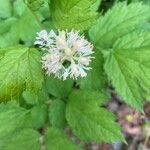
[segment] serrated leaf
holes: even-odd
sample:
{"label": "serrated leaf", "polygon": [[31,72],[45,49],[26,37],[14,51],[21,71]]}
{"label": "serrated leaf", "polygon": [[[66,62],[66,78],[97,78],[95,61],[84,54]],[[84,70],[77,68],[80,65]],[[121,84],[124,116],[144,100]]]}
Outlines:
{"label": "serrated leaf", "polygon": [[116,39],[134,30],[138,27],[140,23],[144,22],[150,18],[150,7],[145,5],[143,5],[140,3],[132,3],[128,5],[127,6],[126,2],[119,3],[115,4],[115,6],[111,9],[103,16],[100,17],[97,22],[91,29],[89,33],[92,41],[94,42],[97,47],[109,48],[112,47]]}
{"label": "serrated leaf", "polygon": [[59,149],[64,150],[80,150],[80,148],[71,142],[66,136],[63,131],[59,130],[55,128],[49,128],[46,133],[45,138],[45,146],[46,148],[44,149],[49,150],[61,150]]}
{"label": "serrated leaf", "polygon": [[46,85],[48,92],[54,96],[59,98],[63,98],[67,97],[70,93],[72,89],[73,84],[73,80],[69,79],[64,81],[53,77],[48,77],[46,80]]}
{"label": "serrated leaf", "polygon": [[0,60],[0,71],[1,69],[0,76],[0,100],[3,101],[8,99],[12,97],[13,96],[17,95],[25,89],[35,92],[41,88],[42,86],[43,78],[42,69],[40,61],[41,59],[41,55],[38,50],[34,49],[32,49],[22,46],[14,46],[16,47],[11,47],[7,48],[7,50],[3,58],[1,59]]}
{"label": "serrated leaf", "polygon": [[9,142],[8,140],[4,146],[3,145],[3,150],[18,150],[16,149],[21,150],[39,150],[40,148],[40,134],[37,132],[31,129],[26,129],[22,130],[11,136],[11,138],[8,138]]}
{"label": "serrated leaf", "polygon": [[150,32],[148,31],[138,31],[137,29],[137,31],[130,33],[120,38],[118,38],[118,40],[114,43],[113,48],[114,49],[125,49],[136,48],[150,45]]}
{"label": "serrated leaf", "polygon": [[96,50],[95,51],[93,57],[94,57],[91,63],[90,67],[92,68],[91,70],[87,72],[87,76],[86,77],[81,79],[77,81],[80,87],[80,89],[87,90],[97,90],[99,91],[104,89],[105,85],[105,79],[104,74],[103,63],[104,61],[103,56],[101,52],[102,51]]}
{"label": "serrated leaf", "polygon": [[62,129],[64,128],[66,124],[65,113],[66,106],[64,102],[61,100],[58,99],[53,101],[52,102],[49,108],[49,120],[52,126],[58,128]]}
{"label": "serrated leaf", "polygon": [[115,122],[115,118],[113,114],[105,109],[101,107],[99,107],[98,100],[102,100],[102,102],[99,103],[103,103],[103,99],[104,98],[101,99],[100,93],[99,92],[99,97],[97,93],[76,91],[72,93],[69,99],[70,100],[67,106],[66,111],[66,117],[69,124],[75,135],[79,137],[81,139],[86,141],[105,142],[111,142],[119,140],[124,140],[123,136],[121,133],[119,125]]}
{"label": "serrated leaf", "polygon": [[1,147],[2,147],[4,143],[2,142],[4,141],[9,137],[11,136],[17,131],[22,128],[26,126],[26,114],[29,112],[23,108],[19,107],[15,102],[9,102],[6,104],[1,103],[0,105],[0,149],[2,149]]}
{"label": "serrated leaf", "polygon": [[105,66],[105,70],[108,76],[119,95],[129,104],[133,107],[137,108],[137,109],[142,111],[144,95],[146,93],[150,93],[150,75],[149,77],[150,71],[150,46],[148,46],[150,42],[150,32],[142,33],[136,32],[138,33],[134,33],[127,35],[121,39],[118,39],[118,40],[114,46],[114,50],[112,52],[108,53],[109,52],[104,52],[106,59]]}
{"label": "serrated leaf", "polygon": [[90,8],[96,3],[97,5],[97,0],[56,0],[51,0],[50,4],[50,8],[52,16],[52,18],[56,27],[58,28],[65,29],[76,29],[82,31],[82,30],[86,30],[95,20],[97,16],[97,14],[94,9]]}

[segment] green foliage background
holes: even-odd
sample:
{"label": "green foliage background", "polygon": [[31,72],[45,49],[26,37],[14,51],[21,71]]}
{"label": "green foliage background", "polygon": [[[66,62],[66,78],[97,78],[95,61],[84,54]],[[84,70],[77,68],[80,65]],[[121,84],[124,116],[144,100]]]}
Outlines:
{"label": "green foliage background", "polygon": [[[89,142],[93,141],[99,143],[104,142],[125,141],[120,127],[116,121],[115,115],[104,107],[106,103],[110,98],[109,88],[112,87],[115,92],[129,105],[139,111],[143,112],[143,104],[145,100],[150,97],[150,0],[130,0],[126,1],[120,0],[113,1],[89,0],[0,0],[0,103],[0,150],[30,150],[75,150],[82,149],[83,145],[82,143],[77,146],[76,142],[66,134],[66,128],[70,129],[75,138],[79,139],[84,142]],[[81,34],[85,34],[88,39],[94,44],[94,61],[90,64],[93,69],[89,71],[87,77],[74,81],[70,79],[62,81],[51,76],[47,77],[42,69],[41,62],[41,53],[40,49],[33,45],[37,32],[43,29],[57,31],[57,29],[73,29],[80,30]]]}

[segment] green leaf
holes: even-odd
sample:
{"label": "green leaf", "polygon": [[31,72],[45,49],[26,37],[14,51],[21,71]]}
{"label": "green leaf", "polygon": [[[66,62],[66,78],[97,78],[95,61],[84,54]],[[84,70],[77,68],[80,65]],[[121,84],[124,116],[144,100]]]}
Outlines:
{"label": "green leaf", "polygon": [[16,149],[21,150],[39,150],[40,148],[40,137],[39,133],[31,129],[25,129],[11,136],[11,138],[9,138],[5,145],[4,144],[3,150],[18,150]]}
{"label": "green leaf", "polygon": [[12,17],[9,18],[4,20],[0,20],[0,34],[2,34],[8,32],[11,26],[17,19],[18,18]]}
{"label": "green leaf", "polygon": [[66,136],[62,131],[55,128],[49,128],[46,133],[45,138],[45,140],[46,150],[61,150],[59,149],[64,150],[80,150],[80,148],[78,147],[70,141],[69,140]]}
{"label": "green leaf", "polygon": [[14,2],[13,6],[13,10],[15,17],[12,17],[4,21],[0,21],[0,26],[1,28],[1,23],[3,28],[0,29],[0,34],[2,31],[2,34],[0,36],[0,47],[5,47],[14,45],[19,43],[20,40],[23,44],[25,44],[29,46],[33,45],[34,39],[35,41],[36,33],[37,31],[41,30],[41,22],[40,24],[41,18],[35,13],[33,14],[27,7],[23,2],[22,0],[18,0]]}
{"label": "green leaf", "polygon": [[[8,30],[8,32],[3,32],[5,33],[0,34],[0,48],[2,48],[14,45],[15,44],[19,43],[18,33],[15,33],[17,32],[10,27]],[[15,19],[14,22],[12,23],[15,23]]]}
{"label": "green leaf", "polygon": [[12,29],[13,30],[15,31],[19,39],[26,43],[26,45],[33,45],[34,39],[35,41],[36,33],[37,31],[41,30],[41,23],[40,25],[38,21],[37,20],[37,19],[32,13],[29,9],[25,9],[25,10],[20,18],[18,18],[18,21],[17,21],[13,24]]}
{"label": "green leaf", "polygon": [[119,125],[115,122],[115,118],[113,114],[105,109],[101,107],[99,107],[99,104],[103,104],[104,102],[103,96],[99,93],[92,92],[86,91],[76,91],[71,94],[69,99],[70,99],[66,109],[66,117],[69,124],[75,135],[76,135],[81,139],[86,141],[105,142],[111,142],[119,140],[124,140],[123,136],[121,133]]}
{"label": "green leaf", "polygon": [[93,11],[97,11],[98,10],[102,0],[96,0],[96,1],[91,7],[92,12]]}
{"label": "green leaf", "polygon": [[[18,36],[16,36],[14,31],[11,30],[11,35],[10,32],[6,33],[0,35],[0,48],[4,48],[5,47],[6,49],[7,46],[11,46],[15,44],[19,43],[19,41]],[[14,37],[13,35],[14,32]]]}
{"label": "green leaf", "polygon": [[6,104],[1,103],[0,106],[0,149],[2,149],[1,147],[4,143],[2,142],[8,139],[6,138],[12,136],[15,132],[22,128],[26,126],[26,114],[29,112],[23,108],[19,107],[15,102],[9,102]]}
{"label": "green leaf", "polygon": [[145,22],[141,24],[140,23],[139,30],[144,31],[150,31],[150,22]]}
{"label": "green leaf", "polygon": [[30,9],[34,11],[36,11],[40,9],[40,7],[44,6],[43,5],[45,0],[25,0],[25,2]]}
{"label": "green leaf", "polygon": [[41,104],[49,102],[50,98],[49,99],[49,94],[47,90],[45,82],[44,82],[42,87],[38,92],[37,97],[38,95],[38,103],[40,104],[41,102]]}
{"label": "green leaf", "polygon": [[149,5],[150,5],[150,1],[148,0],[144,0],[145,3]]}
{"label": "green leaf", "polygon": [[94,58],[91,63],[90,67],[92,68],[91,70],[87,72],[87,76],[86,77],[81,79],[77,81],[80,87],[80,89],[87,90],[99,90],[99,91],[104,89],[105,85],[105,80],[103,66],[104,59],[102,54],[101,51],[97,50],[96,49],[93,58],[94,56]]}
{"label": "green leaf", "polygon": [[12,8],[10,0],[0,0],[0,20],[1,18],[4,19],[10,17],[12,14]]}
{"label": "green leaf", "polygon": [[3,20],[0,21],[0,47],[4,47],[12,45],[15,43],[18,43],[19,42],[18,35],[16,31],[12,29],[12,25],[18,20],[16,17],[10,17],[10,18]]}
{"label": "green leaf", "polygon": [[110,48],[118,38],[128,33],[129,33],[138,27],[140,23],[144,22],[150,18],[150,7],[145,5],[143,5],[140,3],[132,3],[128,5],[127,6],[126,2],[121,2],[123,3],[118,3],[103,16],[100,17],[97,22],[91,29],[89,32],[91,40],[94,42],[97,47]]}
{"label": "green leaf", "polygon": [[119,40],[114,44],[114,50],[111,52],[104,52],[106,58],[105,65],[105,70],[108,76],[119,95],[123,98],[125,102],[126,102],[133,107],[137,108],[137,109],[142,111],[143,105],[144,94],[149,93],[150,93],[150,75],[149,77],[150,71],[150,45],[150,33],[148,32],[142,33],[136,32],[138,33],[133,33],[125,36],[121,39],[117,39]]}
{"label": "green leaf", "polygon": [[33,105],[37,104],[38,100],[38,96],[34,93],[32,93],[26,90],[26,91],[23,92],[22,95],[24,99],[27,104]]}
{"label": "green leaf", "polygon": [[15,16],[19,16],[20,17],[24,12],[27,7],[24,2],[24,0],[15,0],[13,3],[13,11]]}
{"label": "green leaf", "polygon": [[121,38],[120,38],[114,43],[113,48],[114,49],[125,49],[136,48],[150,45],[150,32],[148,31],[136,31],[131,33],[130,33],[126,35]]}
{"label": "green leaf", "polygon": [[[48,20],[47,18],[51,18],[51,16],[49,6],[50,0],[43,0],[45,1],[43,5],[42,6],[39,11],[40,13],[43,17],[45,19],[44,22],[49,22],[49,24],[53,21],[52,20]],[[50,24],[49,26],[49,31],[51,29]],[[46,19],[47,19],[47,20],[46,21]]]}
{"label": "green leaf", "polygon": [[39,129],[43,127],[44,127],[45,124],[47,120],[48,115],[47,117],[47,109],[46,105],[39,104],[35,106],[31,109],[31,118],[32,124],[34,128]]}
{"label": "green leaf", "polygon": [[50,5],[51,15],[52,13],[52,18],[56,27],[58,28],[65,29],[76,29],[82,31],[82,30],[86,30],[95,20],[97,16],[97,13],[95,12],[95,8],[90,8],[96,3],[97,5],[97,0],[56,0],[51,0]]}
{"label": "green leaf", "polygon": [[69,99],[72,100],[76,101],[77,96],[79,99],[79,97],[84,100],[87,101],[91,101],[89,102],[93,103],[93,105],[102,105],[106,103],[108,99],[108,97],[103,93],[99,91],[91,91],[85,90],[87,91],[83,90],[78,90],[80,91],[73,92],[69,95]]}
{"label": "green leaf", "polygon": [[143,3],[150,6],[150,1],[148,0],[142,0]]}
{"label": "green leaf", "polygon": [[26,104],[33,105],[38,104],[49,103],[49,99],[50,101],[49,97],[49,93],[48,93],[46,88],[45,83],[43,83],[42,88],[40,90],[39,89],[37,93],[35,93],[31,91],[27,91],[27,90],[22,93],[22,96],[26,103]]}
{"label": "green leaf", "polygon": [[52,102],[49,108],[49,119],[52,126],[58,128],[62,129],[64,128],[66,124],[65,113],[66,106],[64,102],[61,100],[58,99],[53,101]]}
{"label": "green leaf", "polygon": [[59,98],[63,98],[67,97],[70,93],[72,89],[73,84],[73,80],[70,79],[63,81],[59,79],[52,77],[48,77],[46,80],[46,85],[48,92],[54,96]]}
{"label": "green leaf", "polygon": [[1,69],[0,76],[0,100],[3,101],[8,99],[12,97],[13,96],[17,95],[25,89],[35,92],[41,88],[42,86],[43,78],[42,69],[40,61],[41,59],[41,55],[38,51],[37,49],[33,49],[27,48],[23,46],[16,46],[14,47],[4,48],[4,50],[7,50],[3,58],[1,59],[0,60],[0,71]]}

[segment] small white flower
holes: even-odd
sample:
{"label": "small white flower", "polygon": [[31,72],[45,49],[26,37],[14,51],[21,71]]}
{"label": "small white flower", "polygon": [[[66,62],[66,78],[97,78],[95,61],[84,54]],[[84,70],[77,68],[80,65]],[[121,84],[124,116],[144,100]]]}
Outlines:
{"label": "small white flower", "polygon": [[46,49],[43,47],[50,47],[53,42],[53,41],[56,36],[56,35],[53,30],[49,31],[51,32],[49,33],[48,34],[46,30],[42,30],[42,31],[37,33],[37,35],[36,40],[34,44],[39,45],[40,45],[41,49],[42,47],[44,51]]}
{"label": "small white flower", "polygon": [[79,31],[75,31],[73,30],[70,32],[65,31],[61,31],[59,30],[57,35],[52,29],[49,33],[45,30],[40,31],[42,32],[37,33],[38,36],[36,38],[35,44],[39,45],[43,50],[47,50],[42,58],[43,67],[46,71],[48,75],[54,74],[57,77],[61,79],[66,80],[68,76],[74,79],[77,79],[77,77],[84,77],[88,74],[86,72],[91,69],[89,66],[92,57],[91,55],[93,52],[93,45],[89,42],[82,36],[79,35]]}

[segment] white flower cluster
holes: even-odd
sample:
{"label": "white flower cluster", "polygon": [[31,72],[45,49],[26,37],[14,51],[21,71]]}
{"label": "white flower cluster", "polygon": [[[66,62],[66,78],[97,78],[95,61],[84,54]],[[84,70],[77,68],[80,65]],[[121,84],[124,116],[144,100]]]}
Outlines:
{"label": "white flower cluster", "polygon": [[39,45],[45,52],[44,56],[42,58],[43,67],[47,72],[48,75],[54,74],[57,77],[61,79],[66,80],[68,76],[74,79],[77,79],[77,77],[84,77],[87,75],[86,71],[92,69],[88,66],[91,60],[91,54],[93,53],[92,48],[93,50],[93,45],[87,41],[84,37],[79,35],[79,31],[75,31],[73,30],[69,32],[65,31],[61,31],[59,30],[57,35],[52,29],[49,33],[45,30],[40,31],[42,32],[37,33],[37,35],[36,40],[34,44]]}

